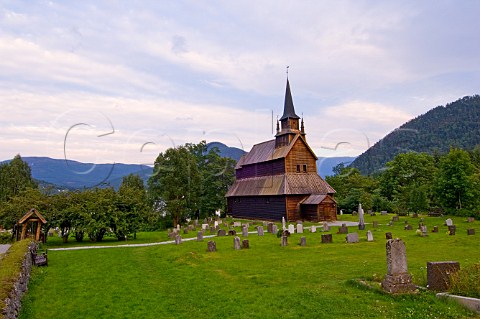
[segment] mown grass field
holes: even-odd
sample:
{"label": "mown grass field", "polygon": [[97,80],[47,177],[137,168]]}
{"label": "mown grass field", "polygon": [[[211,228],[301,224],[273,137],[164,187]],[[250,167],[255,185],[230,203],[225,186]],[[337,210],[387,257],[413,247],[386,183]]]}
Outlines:
{"label": "mown grass field", "polygon": [[[466,236],[466,228],[479,228],[480,222],[469,224],[462,218],[453,218],[457,228],[457,235],[449,237],[443,218],[424,217],[430,236],[422,238],[413,231],[402,230],[406,219],[416,230],[419,220],[404,216],[392,227],[386,225],[391,216],[366,216],[367,223],[377,220],[382,224],[375,230],[369,223],[364,232],[350,226],[349,231],[359,233],[361,241],[355,244],[345,244],[345,235],[335,234],[339,227],[332,227],[333,244],[320,244],[320,233],[292,234],[287,247],[281,247],[279,238],[267,233],[262,237],[250,233],[250,249],[234,251],[232,237],[216,237],[217,253],[206,252],[208,238],[202,242],[190,241],[177,245],[65,251],[49,251],[49,266],[36,269],[32,277],[28,293],[24,299],[21,318],[282,318],[477,318],[474,314],[453,303],[438,300],[433,293],[422,291],[415,295],[393,296],[358,285],[355,280],[362,278],[373,281],[382,279],[386,272],[385,232],[389,231],[406,242],[408,265],[416,284],[426,286],[426,261],[457,260],[463,266],[480,262],[480,235]],[[139,233],[132,244],[168,238],[165,233]],[[79,245],[74,243],[63,244],[58,240],[50,240],[50,247]],[[366,242],[367,229],[372,230],[375,242]],[[301,236],[307,236],[307,247],[298,246]],[[439,225],[440,233],[430,233],[434,225]],[[351,216],[338,216],[344,220],[358,220]]]}

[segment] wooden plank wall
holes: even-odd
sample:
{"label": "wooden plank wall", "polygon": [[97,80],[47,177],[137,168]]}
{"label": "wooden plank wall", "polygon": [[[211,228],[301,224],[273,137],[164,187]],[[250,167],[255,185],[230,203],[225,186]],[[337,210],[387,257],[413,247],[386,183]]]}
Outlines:
{"label": "wooden plank wall", "polygon": [[282,174],[285,172],[285,161],[282,157],[282,159],[278,159],[273,161],[258,163],[247,165],[236,171],[236,178],[239,179],[247,178],[251,177],[268,176]]}
{"label": "wooden plank wall", "polygon": [[292,221],[301,220],[302,218],[300,210],[300,204],[299,206],[300,201],[301,201],[308,197],[308,195],[290,195],[288,196],[287,197],[287,202],[286,206],[287,212],[287,219],[288,221]]}
{"label": "wooden plank wall", "polygon": [[301,172],[303,172],[302,164],[307,164],[307,173],[317,173],[316,162],[315,158],[311,152],[309,151],[304,142],[300,139],[298,139],[287,156],[285,161],[287,166],[285,168],[287,172],[297,173],[297,165],[301,165]]}
{"label": "wooden plank wall", "polygon": [[232,217],[239,218],[244,218],[265,220],[280,221],[284,215],[285,211],[285,196],[246,196],[244,197],[228,198],[227,205],[228,203],[228,212]]}

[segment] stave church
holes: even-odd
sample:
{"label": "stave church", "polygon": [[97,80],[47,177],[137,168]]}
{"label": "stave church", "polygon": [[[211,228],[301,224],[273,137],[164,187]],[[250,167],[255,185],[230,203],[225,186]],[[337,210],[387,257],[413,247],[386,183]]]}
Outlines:
{"label": "stave church", "polygon": [[278,221],[283,217],[288,221],[304,220],[309,221],[331,221],[336,220],[337,212],[337,205],[334,198],[335,190],[323,179],[318,175],[316,163],[317,157],[307,143],[304,122],[295,112],[289,81],[287,77],[283,114],[277,123],[276,134],[274,139],[254,145],[249,153],[242,156],[235,167],[236,179],[226,194],[228,214],[236,218],[241,218]]}

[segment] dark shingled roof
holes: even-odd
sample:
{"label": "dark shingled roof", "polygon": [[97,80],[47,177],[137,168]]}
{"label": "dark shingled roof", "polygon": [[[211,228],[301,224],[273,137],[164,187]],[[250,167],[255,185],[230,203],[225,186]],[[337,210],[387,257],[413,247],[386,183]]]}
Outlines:
{"label": "dark shingled roof", "polygon": [[287,82],[286,91],[284,105],[284,112],[280,120],[283,120],[289,118],[300,119],[300,117],[299,116],[295,114],[295,111],[291,92],[289,82],[287,78]]}
{"label": "dark shingled roof", "polygon": [[313,173],[303,174],[305,173],[293,173],[289,174],[285,174],[248,178],[238,180],[231,186],[226,195],[226,197],[237,196],[262,196],[285,195],[321,194],[331,194],[336,193],[334,189],[317,174]]}

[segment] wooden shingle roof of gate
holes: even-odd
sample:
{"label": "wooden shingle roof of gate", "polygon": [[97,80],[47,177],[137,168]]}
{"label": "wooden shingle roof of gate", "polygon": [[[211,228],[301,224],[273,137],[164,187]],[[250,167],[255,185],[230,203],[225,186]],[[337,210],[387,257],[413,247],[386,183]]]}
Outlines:
{"label": "wooden shingle roof of gate", "polygon": [[46,219],[35,209],[33,208],[25,214],[19,221],[19,224],[23,224],[24,223],[30,218],[35,215],[43,224],[45,224],[47,223]]}

